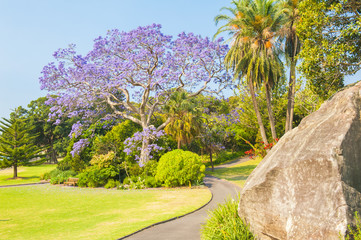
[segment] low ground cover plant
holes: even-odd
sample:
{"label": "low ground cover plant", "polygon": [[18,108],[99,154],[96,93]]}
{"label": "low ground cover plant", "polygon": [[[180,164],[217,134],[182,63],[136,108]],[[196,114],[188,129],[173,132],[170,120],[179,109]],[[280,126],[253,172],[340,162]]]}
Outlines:
{"label": "low ground cover plant", "polygon": [[158,181],[165,187],[170,187],[190,185],[198,184],[202,182],[204,177],[205,166],[202,162],[200,157],[198,154],[178,149],[167,153],[162,156],[159,161],[155,178]]}
{"label": "low ground cover plant", "polygon": [[238,215],[238,202],[231,198],[228,198],[224,204],[220,204],[213,211],[209,211],[208,216],[206,223],[202,225],[201,234],[201,240],[218,240],[222,239],[233,240],[251,240],[255,239],[252,233],[249,228],[242,220]]}

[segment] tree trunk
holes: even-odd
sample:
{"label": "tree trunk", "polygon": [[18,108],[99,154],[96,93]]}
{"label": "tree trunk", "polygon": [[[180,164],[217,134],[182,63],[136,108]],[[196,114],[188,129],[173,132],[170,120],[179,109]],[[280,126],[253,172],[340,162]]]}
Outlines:
{"label": "tree trunk", "polygon": [[268,142],[264,126],[262,120],[261,115],[258,108],[257,100],[255,94],[254,85],[253,87],[253,82],[249,81],[248,84],[250,91],[254,108],[256,115],[258,123],[260,130],[261,136],[264,143],[264,145],[268,145]]}
{"label": "tree trunk", "polygon": [[181,147],[181,140],[179,138],[177,141],[177,148],[180,149]]}
{"label": "tree trunk", "polygon": [[264,82],[266,94],[266,98],[268,113],[271,129],[272,136],[273,140],[277,139],[277,135],[275,125],[274,117],[272,108],[271,97],[271,88],[268,82]]}
{"label": "tree trunk", "polygon": [[140,167],[142,167],[146,164],[145,163],[149,161],[149,155],[150,153],[148,148],[149,144],[149,139],[147,137],[143,137],[142,146],[139,162],[138,162]]}
{"label": "tree trunk", "polygon": [[286,117],[285,129],[285,133],[289,131],[290,130],[292,130],[293,126],[292,127],[293,120],[294,104],[295,92],[296,76],[295,78],[296,66],[296,62],[293,57],[291,60],[290,73],[289,82],[288,97],[288,101]]}
{"label": "tree trunk", "polygon": [[54,150],[51,144],[48,149],[47,147],[47,156],[48,160],[50,163],[54,163],[54,164],[58,163],[57,158],[57,154],[55,148]]}
{"label": "tree trunk", "polygon": [[59,163],[58,162],[57,159],[57,154],[56,150],[52,149],[51,152],[51,162],[55,164]]}
{"label": "tree trunk", "polygon": [[13,166],[13,176],[14,174],[13,178],[16,179],[18,177],[17,172],[17,161]]}
{"label": "tree trunk", "polygon": [[210,159],[212,170],[213,173],[214,171],[214,165],[212,157],[212,149],[210,145],[209,147],[209,151]]}
{"label": "tree trunk", "polygon": [[49,158],[50,156],[50,162],[54,163],[54,164],[58,163],[57,158],[57,152],[53,147],[53,136],[50,137],[49,149],[50,153]]}

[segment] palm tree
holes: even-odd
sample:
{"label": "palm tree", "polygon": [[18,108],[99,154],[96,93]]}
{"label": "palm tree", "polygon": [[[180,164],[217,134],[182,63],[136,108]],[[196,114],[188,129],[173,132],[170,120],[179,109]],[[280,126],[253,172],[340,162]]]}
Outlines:
{"label": "palm tree", "polygon": [[225,59],[226,66],[234,70],[235,77],[240,79],[244,77],[250,90],[262,138],[265,144],[269,144],[268,143],[255,95],[255,91],[263,84],[265,88],[266,94],[267,106],[273,140],[277,138],[271,102],[271,90],[281,76],[283,67],[278,55],[277,37],[282,21],[282,16],[279,14],[278,7],[273,0],[241,0],[231,2],[236,8],[224,8],[232,13],[232,16],[222,15],[218,15],[215,19],[216,23],[222,20],[227,22],[217,31],[216,35],[227,30],[232,36],[232,46]]}
{"label": "palm tree", "polygon": [[184,91],[176,91],[171,96],[169,101],[165,107],[164,107],[167,117],[170,117],[171,119],[170,123],[164,129],[166,133],[172,136],[176,139],[178,149],[180,149],[182,144],[189,144],[192,140],[199,132],[201,123],[199,118],[196,117],[197,113],[193,99],[188,99],[188,93]]}
{"label": "palm tree", "polygon": [[299,38],[296,31],[296,26],[300,18],[298,11],[298,6],[299,0],[284,0],[281,6],[284,17],[284,24],[282,28],[281,35],[285,39],[284,50],[286,54],[286,58],[289,63],[290,67],[289,85],[288,94],[288,103],[287,108],[285,128],[285,132],[286,132],[292,129],[293,118],[294,106],[295,88],[296,82],[296,67],[297,61],[296,57],[300,51],[301,45]]}

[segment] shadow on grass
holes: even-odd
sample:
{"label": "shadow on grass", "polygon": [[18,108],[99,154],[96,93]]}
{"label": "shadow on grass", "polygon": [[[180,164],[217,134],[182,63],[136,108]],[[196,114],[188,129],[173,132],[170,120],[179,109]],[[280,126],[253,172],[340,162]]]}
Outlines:
{"label": "shadow on grass", "polygon": [[39,176],[32,176],[22,177],[20,176],[16,178],[9,178],[5,180],[24,180],[35,179],[39,179]]}

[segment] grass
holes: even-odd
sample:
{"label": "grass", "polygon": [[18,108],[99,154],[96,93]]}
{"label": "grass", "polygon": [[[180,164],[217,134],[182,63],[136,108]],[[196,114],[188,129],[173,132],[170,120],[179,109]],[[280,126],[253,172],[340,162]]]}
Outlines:
{"label": "grass", "polygon": [[[223,151],[218,154],[213,154],[213,162],[214,166],[215,166],[229,162],[230,162],[244,156],[244,151],[233,152],[231,151]],[[201,155],[202,161],[206,166],[206,167],[210,167],[211,165],[210,158],[208,154]]]}
{"label": "grass", "polygon": [[15,185],[20,184],[33,183],[40,182],[40,175],[46,172],[48,172],[56,168],[56,164],[42,164],[44,165],[35,166],[31,166],[27,167],[23,166],[22,167],[18,167],[18,179],[11,179],[13,176],[13,168],[11,168],[0,170],[0,186],[3,185]]}
{"label": "grass", "polygon": [[256,158],[249,161],[241,163],[237,165],[231,167],[225,168],[215,169],[214,172],[208,171],[205,172],[206,174],[214,176],[218,178],[224,179],[234,183],[241,187],[243,187],[248,177],[261,161],[263,159],[259,158]]}
{"label": "grass", "polygon": [[127,191],[99,189],[78,188],[48,185],[37,185],[20,187],[0,188],[0,225],[1,239],[34,239],[38,240],[47,239],[116,239],[157,222],[188,213],[200,207],[210,200],[211,194],[208,189],[187,189],[135,190]]}

